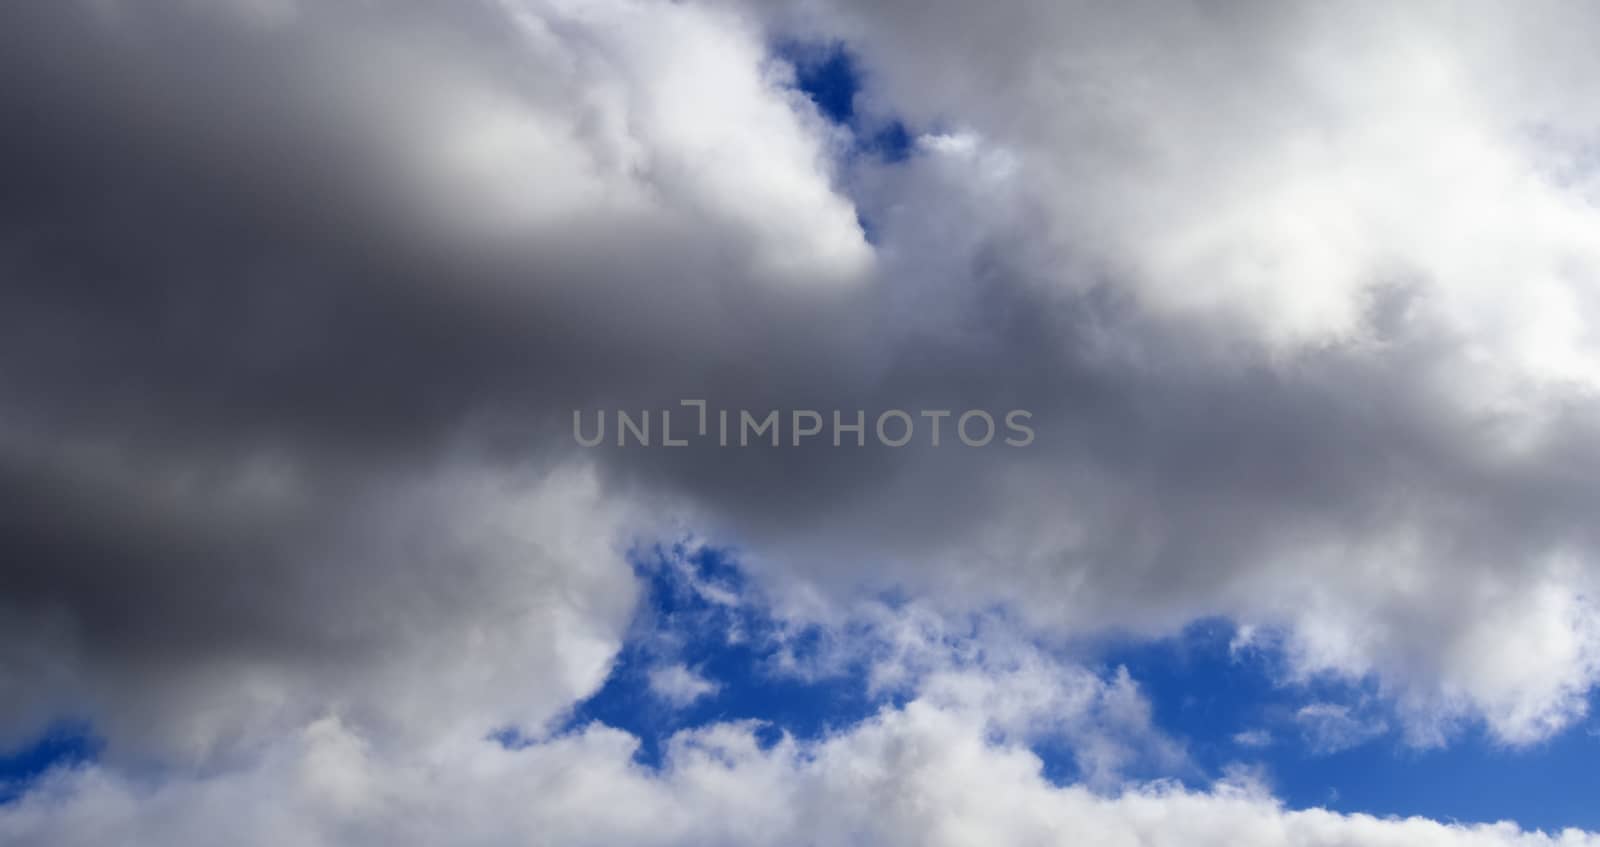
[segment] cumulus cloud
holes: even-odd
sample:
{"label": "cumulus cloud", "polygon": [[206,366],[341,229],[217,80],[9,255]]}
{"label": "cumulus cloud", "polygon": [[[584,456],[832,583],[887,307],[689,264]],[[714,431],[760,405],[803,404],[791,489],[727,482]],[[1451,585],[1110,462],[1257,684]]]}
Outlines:
{"label": "cumulus cloud", "polygon": [[916,701],[816,744],[782,741],[764,748],[748,725],[717,724],[675,736],[662,772],[645,772],[629,761],[634,739],[602,726],[514,752],[483,742],[445,748],[427,759],[385,760],[337,720],[317,722],[277,745],[255,769],[208,780],[180,779],[155,791],[95,767],[58,773],[18,805],[0,811],[0,833],[17,845],[89,845],[111,840],[174,845],[209,843],[222,831],[238,844],[428,844],[443,838],[461,844],[799,845],[815,843],[917,845],[1075,843],[1180,845],[1418,845],[1493,847],[1594,844],[1595,838],[1575,831],[1553,834],[1522,831],[1512,824],[1467,825],[1284,809],[1251,784],[1225,783],[1205,792],[1158,784],[1110,796],[1042,780],[1037,759],[1024,749],[987,742],[980,728],[961,715]]}
{"label": "cumulus cloud", "polygon": [[[488,844],[525,829],[599,839],[579,818],[599,785],[637,794],[640,819],[605,815],[609,841],[783,841],[833,824],[800,812],[838,802],[840,840],[1027,840],[1082,825],[1113,841],[1542,843],[1537,834],[1284,811],[1251,790],[1136,789],[1113,798],[1045,783],[1025,746],[1039,731],[1066,732],[1102,784],[1156,737],[1134,679],[1045,663],[1037,642],[1108,632],[1164,636],[1205,615],[1280,634],[1294,681],[1326,674],[1370,682],[1411,744],[1440,744],[1470,721],[1513,747],[1545,740],[1581,719],[1600,670],[1595,608],[1600,446],[1596,65],[1592,11],[1553,3],[1524,8],[1218,3],[1184,7],[937,3],[489,0],[448,3],[70,0],[11,4],[0,14],[0,279],[0,493],[0,741],[18,742],[64,714],[87,719],[108,738],[108,764],[60,775],[3,818],[16,839],[88,844],[121,827],[173,843],[215,824],[186,809],[262,795],[250,837],[348,842],[393,835],[406,809],[431,808]],[[688,528],[739,547],[785,617],[827,626],[871,616],[874,683],[918,698],[834,739],[764,749],[735,724],[684,736],[666,774],[634,770],[625,736],[598,727],[514,753],[478,741],[505,724],[538,734],[606,677],[638,595],[626,550]],[[580,449],[568,429],[573,409],[660,409],[696,396],[724,409],[1031,409],[1038,438],[1030,447]],[[857,128],[830,124],[770,45],[796,38],[843,45],[861,69]],[[573,803],[498,818],[439,805],[541,791],[568,765]],[[906,162],[859,154],[858,131],[896,118],[915,136]],[[972,617],[1007,622],[960,661],[923,636]],[[181,762],[221,776],[153,788],[117,769],[129,761]],[[1305,717],[1318,737],[1349,738],[1326,708]],[[908,611],[860,605],[887,590],[918,598]],[[699,684],[682,668],[660,688],[695,700]],[[748,817],[710,815],[745,797]]]}
{"label": "cumulus cloud", "polygon": [[[432,731],[486,717],[536,724],[600,682],[636,591],[622,552],[672,519],[673,507],[633,511],[590,460],[569,454],[562,405],[621,386],[568,369],[570,358],[599,359],[614,340],[585,328],[584,312],[616,313],[665,344],[729,285],[845,284],[869,258],[852,213],[827,182],[827,153],[752,30],[727,15],[677,5],[397,7],[384,16],[355,4],[286,10],[268,26],[230,6],[72,3],[7,11],[5,105],[30,127],[5,141],[4,166],[19,190],[5,210],[5,416],[0,421],[0,483],[20,505],[3,518],[8,576],[5,597],[7,738],[21,738],[64,709],[81,710],[113,738],[203,757],[223,739],[254,739],[284,716],[354,699],[381,720]],[[654,343],[638,338],[608,366],[642,386]],[[644,313],[615,307],[645,286],[678,290]],[[454,689],[461,708],[408,714]],[[424,681],[458,672],[462,686]],[[707,132],[737,124],[745,138]],[[681,247],[681,264],[658,261]]]}
{"label": "cumulus cloud", "polygon": [[[1598,649],[1592,633],[1595,547],[1575,469],[1595,463],[1595,281],[1593,171],[1570,147],[1594,139],[1592,59],[1574,48],[1566,6],[1508,22],[1486,7],[1466,16],[1432,5],[1402,11],[1232,3],[1170,10],[1017,4],[978,19],[958,3],[913,9],[893,4],[775,6],[774,21],[844,39],[867,66],[862,102],[928,128],[919,159],[891,175],[872,173],[861,202],[880,218],[888,264],[926,290],[967,292],[943,300],[978,339],[963,353],[992,362],[1010,395],[1042,400],[1041,472],[980,473],[977,488],[1002,510],[964,502],[927,533],[938,549],[906,566],[962,591],[993,584],[1052,624],[1165,628],[1208,611],[1286,629],[1302,673],[1373,674],[1406,709],[1411,738],[1433,744],[1459,719],[1479,719],[1513,745],[1548,736],[1582,715]],[[926,514],[930,497],[895,491]]]}
{"label": "cumulus cloud", "polygon": [[[1062,839],[1109,844],[1282,844],[1575,845],[1597,843],[1585,832],[1529,833],[1509,823],[1475,826],[1285,809],[1248,773],[1237,770],[1201,790],[1173,780],[1136,781],[1121,775],[1136,744],[1170,771],[1179,752],[1149,724],[1149,706],[1123,669],[1102,677],[1031,644],[1006,620],[965,621],[940,617],[923,608],[869,604],[856,611],[858,636],[838,645],[872,656],[868,685],[894,687],[905,695],[858,722],[806,740],[784,733],[771,740],[756,721],[718,722],[679,731],[667,739],[660,767],[646,768],[635,759],[640,739],[595,722],[516,746],[456,735],[418,750],[377,743],[349,720],[329,714],[282,733],[246,765],[152,782],[114,767],[90,763],[58,768],[42,777],[22,799],[0,808],[0,836],[17,845],[87,845],[107,841],[177,845],[210,843],[223,831],[240,844],[424,844],[443,838],[463,844],[857,844],[1055,843]],[[1049,736],[1068,742],[1084,778],[1067,785],[1049,780],[1032,745]],[[668,674],[691,687],[706,684],[685,667],[674,664]],[[823,664],[859,659],[831,656]]]}
{"label": "cumulus cloud", "polygon": [[[35,556],[15,563],[6,602],[29,612],[3,618],[10,657],[30,660],[7,667],[6,730],[19,740],[64,716],[89,720],[111,740],[111,755],[203,762],[234,757],[332,707],[347,712],[400,745],[458,733],[479,738],[488,724],[540,725],[601,683],[624,632],[637,588],[615,540],[618,518],[598,497],[594,477],[573,472],[531,478],[510,468],[455,470],[417,480],[394,479],[358,507],[344,509],[337,527],[303,513],[326,501],[287,471],[266,466],[214,480],[140,477],[143,488],[113,476],[8,516],[9,527],[26,528]],[[295,536],[292,544],[243,547],[253,533],[230,538],[228,530],[265,519]],[[119,525],[139,525],[138,547],[105,532]],[[87,612],[73,618],[63,586],[76,586]]]}

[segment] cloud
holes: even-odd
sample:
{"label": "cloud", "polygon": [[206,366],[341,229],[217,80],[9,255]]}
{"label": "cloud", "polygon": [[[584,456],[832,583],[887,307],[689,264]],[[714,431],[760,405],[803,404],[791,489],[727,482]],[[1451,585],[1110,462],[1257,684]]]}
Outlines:
{"label": "cloud", "polygon": [[648,675],[648,684],[651,691],[659,697],[672,705],[680,708],[686,706],[703,697],[714,694],[721,688],[717,683],[697,674],[686,666],[681,664],[673,664],[652,669]]}
{"label": "cloud", "polygon": [[[342,496],[367,498],[340,509],[337,525],[310,514],[335,493],[311,491],[291,470],[266,466],[211,480],[104,475],[61,499],[8,515],[9,526],[28,530],[34,556],[13,564],[9,605],[39,604],[35,614],[4,617],[5,633],[34,663],[7,667],[7,731],[23,736],[63,715],[83,717],[109,738],[113,757],[157,757],[197,763],[237,757],[316,714],[337,707],[396,745],[457,733],[479,738],[488,724],[540,725],[601,683],[624,632],[638,588],[614,540],[620,518],[588,473],[529,474],[512,467],[457,469],[419,479],[390,478],[382,492],[348,488]],[[242,525],[259,529],[268,519],[294,542],[244,547],[253,534],[229,535]],[[516,683],[525,677],[540,680],[531,692]],[[67,615],[67,598],[79,604],[77,619]],[[115,534],[118,527],[139,527],[130,537]]]}
{"label": "cloud", "polygon": [[1383,734],[1389,728],[1382,720],[1365,718],[1352,712],[1351,708],[1340,704],[1319,702],[1303,706],[1295,712],[1294,719],[1304,732],[1307,744],[1314,753],[1323,754],[1335,753],[1361,745]]}
{"label": "cloud", "polygon": [[[284,789],[249,823],[331,840],[332,819],[383,829],[360,808],[429,808],[404,782],[436,768],[466,782],[503,770],[547,786],[549,757],[592,761],[590,788],[613,780],[668,817],[655,837],[739,840],[750,831],[694,831],[713,793],[744,796],[710,749],[726,748],[750,786],[795,779],[794,809],[840,799],[844,826],[879,832],[858,807],[879,800],[900,837],[957,841],[988,826],[1026,838],[1066,824],[1058,805],[1116,837],[1169,838],[1168,810],[1194,812],[1198,839],[1538,841],[1510,831],[1284,812],[1264,798],[1226,793],[1134,792],[1114,800],[1039,783],[1023,743],[1059,706],[1093,773],[1114,774],[1151,727],[1132,679],[1040,665],[1036,642],[1117,632],[1156,637],[1206,615],[1281,634],[1295,675],[1370,679],[1412,744],[1437,744],[1471,721],[1510,746],[1538,743],[1580,720],[1600,671],[1594,508],[1600,477],[1594,139],[1600,130],[1591,11],[1550,3],[1529,11],[1205,4],[1186,9],[1011,4],[974,16],[969,4],[506,2],[83,2],[9,5],[0,23],[0,183],[0,501],[0,576],[0,739],[18,741],[68,712],[105,732],[111,764],[61,778],[83,814],[61,819],[45,793],[5,815],[18,836],[94,840],[53,827],[164,826],[135,809]],[[952,661],[912,632],[870,645],[883,687],[912,686],[924,699],[790,762],[729,726],[685,739],[683,773],[659,779],[629,771],[626,739],[598,728],[519,758],[475,740],[509,722],[536,734],[605,678],[639,591],[624,551],[688,529],[738,547],[786,619],[829,624],[861,613],[862,597],[910,596],[933,623],[994,615],[1013,628],[1002,655]],[[1030,409],[1039,437],[1028,449],[581,449],[569,435],[573,409],[670,409],[689,396],[732,409]],[[841,41],[861,70],[860,120],[901,119],[917,137],[907,161],[845,156],[852,139],[808,101],[769,45],[786,36]],[[133,784],[117,767],[139,759],[236,774],[165,789]],[[955,795],[984,776],[1019,793]],[[304,767],[336,782],[294,795]],[[775,838],[801,827],[774,804]],[[1087,725],[1124,727],[1103,749]]]}
{"label": "cloud", "polygon": [[1253,749],[1258,749],[1270,746],[1274,740],[1272,734],[1267,729],[1252,729],[1239,732],[1232,736],[1233,741],[1237,746]]}
{"label": "cloud", "polygon": [[1221,783],[1204,792],[1156,784],[1109,795],[1050,784],[1040,777],[1038,760],[1024,749],[987,741],[979,725],[959,714],[916,701],[811,745],[785,740],[763,748],[748,724],[718,724],[677,735],[661,772],[645,772],[629,761],[634,741],[625,734],[598,726],[514,752],[486,742],[453,744],[425,759],[387,760],[336,720],[320,721],[281,741],[256,768],[207,779],[185,776],[155,791],[94,767],[61,773],[20,803],[0,810],[0,832],[10,844],[98,844],[111,837],[132,843],[201,844],[226,831],[238,844],[425,844],[446,836],[454,843],[485,845],[529,843],[675,845],[906,844],[1053,843],[1065,835],[1085,843],[1175,845],[1474,845],[1478,847],[1593,844],[1595,838],[1575,831],[1555,834],[1522,831],[1510,824],[1474,825],[1284,809],[1249,784]]}
{"label": "cloud", "polygon": [[[954,360],[1040,408],[1039,473],[988,465],[952,483],[929,464],[910,471],[918,485],[891,489],[903,512],[880,506],[847,536],[857,562],[865,539],[905,552],[884,527],[917,513],[928,544],[895,577],[958,594],[978,586],[1004,593],[1048,625],[1084,630],[1125,625],[1163,631],[1208,612],[1285,630],[1302,674],[1374,675],[1405,710],[1411,739],[1436,744],[1459,719],[1483,720],[1502,741],[1523,745],[1573,724],[1594,681],[1595,539],[1581,515],[1577,467],[1593,467],[1597,416],[1593,286],[1594,168],[1569,146],[1595,135],[1588,95],[1600,74],[1572,42],[1570,10],[1553,6],[1515,24],[1482,7],[1468,25],[1431,7],[1402,12],[1235,3],[1185,10],[1012,5],[976,21],[960,4],[778,7],[776,23],[843,38],[858,55],[867,89],[858,97],[930,132],[907,167],[870,172],[859,200],[877,225],[889,276],[913,279],[943,305],[924,307],[972,340]],[[1542,660],[1525,674],[1488,644],[1533,643]],[[947,489],[982,492],[965,503]]]}
{"label": "cloud", "polygon": [[[596,334],[584,313],[615,314],[649,334],[607,366],[641,387],[654,346],[680,344],[678,328],[732,286],[847,285],[870,258],[850,208],[828,185],[826,153],[753,29],[698,6],[516,7],[478,2],[449,13],[417,3],[379,17],[357,6],[284,8],[269,25],[229,7],[70,3],[7,13],[5,109],[31,115],[28,133],[7,138],[0,159],[19,190],[0,213],[5,246],[4,419],[0,421],[0,487],[21,504],[0,520],[6,572],[3,738],[22,739],[64,710],[83,713],[109,734],[114,755],[125,745],[199,760],[254,744],[308,712],[338,705],[367,728],[444,733],[487,720],[536,726],[600,683],[637,590],[622,554],[635,538],[672,524],[677,507],[619,493],[612,473],[570,450],[569,407],[631,388],[566,367],[572,356],[601,361],[621,323]],[[686,286],[644,313],[615,307],[676,279]],[[707,130],[738,125],[744,138]]]}
{"label": "cloud", "polygon": [[[636,757],[641,739],[597,722],[515,744],[455,734],[418,749],[381,743],[338,715],[321,716],[279,734],[245,765],[148,779],[137,770],[101,763],[65,765],[43,776],[18,800],[0,807],[0,839],[20,845],[87,845],[107,840],[174,845],[210,843],[224,830],[242,844],[423,844],[445,838],[464,844],[797,844],[834,843],[937,844],[1050,842],[1066,835],[1092,843],[1235,844],[1581,845],[1597,839],[1575,830],[1557,835],[1523,831],[1510,823],[1467,825],[1284,809],[1248,770],[1235,767],[1201,787],[1186,787],[1175,779],[1135,780],[1125,770],[1140,754],[1168,774],[1185,769],[1182,756],[1150,723],[1150,706],[1124,669],[1101,676],[1031,642],[1005,618],[951,619],[917,606],[861,606],[843,630],[822,633],[822,642],[860,655],[817,657],[824,666],[871,657],[864,684],[898,691],[861,720],[803,739],[755,721],[721,721],[679,730],[666,739],[660,766],[644,767]],[[1082,775],[1070,784],[1049,780],[1035,746],[1050,739],[1063,740]],[[708,684],[682,665],[670,665],[647,678],[652,691],[664,677],[693,688]],[[736,603],[758,615],[760,599],[747,593]]]}

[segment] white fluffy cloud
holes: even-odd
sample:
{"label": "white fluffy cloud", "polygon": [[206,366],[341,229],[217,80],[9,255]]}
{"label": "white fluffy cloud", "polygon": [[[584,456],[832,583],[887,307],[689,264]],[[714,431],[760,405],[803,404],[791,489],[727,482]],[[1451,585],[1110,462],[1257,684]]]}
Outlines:
{"label": "white fluffy cloud", "polygon": [[0,811],[0,832],[10,844],[64,847],[107,843],[182,845],[213,843],[221,833],[236,844],[466,844],[800,845],[809,844],[965,845],[970,843],[1149,845],[1379,845],[1489,847],[1596,844],[1597,838],[1579,832],[1529,833],[1509,824],[1475,826],[1283,809],[1255,785],[1223,783],[1204,793],[1166,785],[1135,786],[1115,796],[1050,784],[1040,777],[1038,759],[1021,747],[992,743],[971,716],[918,700],[813,745],[785,740],[763,750],[748,725],[718,724],[676,736],[661,773],[645,772],[630,761],[635,739],[600,726],[513,752],[484,742],[453,745],[423,758],[387,759],[335,719],[322,720],[283,740],[251,769],[207,779],[181,778],[154,788],[96,768],[57,773],[20,803]]}
{"label": "white fluffy cloud", "polygon": [[[1571,6],[1538,3],[1534,13],[1428,3],[1410,7],[1225,4],[1184,7],[1010,4],[975,16],[965,4],[773,4],[776,24],[844,40],[865,68],[860,107],[929,128],[916,162],[862,177],[866,213],[882,218],[886,286],[913,289],[969,318],[983,296],[949,297],[985,271],[1015,274],[1069,302],[1137,302],[1137,323],[1061,322],[1062,341],[1166,396],[1142,423],[1157,434],[1115,458],[1092,454],[998,482],[978,530],[913,554],[896,575],[959,595],[983,586],[1011,598],[1047,626],[1089,630],[1132,623],[1165,632],[1206,613],[1284,629],[1301,674],[1372,675],[1403,708],[1412,741],[1438,744],[1460,720],[1480,720],[1510,745],[1545,739],[1582,716],[1600,664],[1593,600],[1600,557],[1586,519],[1560,505],[1590,462],[1600,407],[1600,255],[1594,167],[1596,65],[1570,34],[1587,26]],[[1081,403],[1146,403],[1109,392]],[[1199,405],[1176,399],[1189,391],[1219,393]]]}

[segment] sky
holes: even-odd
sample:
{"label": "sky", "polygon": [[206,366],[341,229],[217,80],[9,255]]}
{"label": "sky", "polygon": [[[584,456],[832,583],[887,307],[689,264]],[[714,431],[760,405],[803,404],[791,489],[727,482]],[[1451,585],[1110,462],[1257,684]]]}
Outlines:
{"label": "sky", "polygon": [[[844,3],[831,0],[397,0],[69,0],[7,4],[0,19],[0,557],[0,844],[715,844],[1568,845],[1600,843],[1600,725],[1593,716],[1600,665],[1600,334],[1600,62],[1588,42],[1597,14],[1574,4],[1049,3]],[[718,444],[717,413],[778,414],[774,439]],[[629,443],[622,412],[656,426]]]}

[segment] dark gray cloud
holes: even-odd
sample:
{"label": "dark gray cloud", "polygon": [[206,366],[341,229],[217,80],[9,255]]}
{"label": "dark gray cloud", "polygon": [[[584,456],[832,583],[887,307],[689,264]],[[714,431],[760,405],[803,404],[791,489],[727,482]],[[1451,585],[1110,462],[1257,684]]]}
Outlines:
{"label": "dark gray cloud", "polygon": [[[1361,30],[1227,3],[1168,19],[1140,9],[1101,19],[1025,10],[972,19],[957,8],[829,14],[521,3],[260,5],[16,3],[0,14],[0,185],[0,493],[0,626],[11,737],[72,706],[123,733],[203,751],[336,702],[380,724],[416,728],[450,711],[414,690],[453,644],[468,652],[460,722],[541,721],[599,678],[632,595],[617,544],[684,525],[741,548],[769,578],[810,583],[836,594],[900,583],[952,605],[1008,601],[1050,631],[1165,630],[1207,613],[1285,627],[1305,672],[1377,673],[1426,737],[1444,718],[1480,714],[1507,740],[1532,741],[1571,719],[1600,664],[1592,620],[1597,417],[1588,326],[1594,257],[1573,236],[1595,221],[1574,184],[1518,183],[1506,208],[1453,218],[1461,198],[1480,203],[1545,156],[1461,91],[1502,61],[1472,33],[1416,48],[1459,74],[1395,94],[1458,105],[1436,124],[1470,139],[1460,164],[1383,184],[1438,140],[1379,95],[1410,54],[1380,50],[1329,70],[1322,58]],[[1029,409],[1038,437],[1030,447],[579,449],[570,436],[573,409],[672,409],[684,397],[731,409]],[[838,134],[787,86],[763,45],[786,30],[848,38],[869,72],[863,103],[904,114],[925,135],[906,164],[837,158]],[[1459,231],[1497,235],[1476,257],[1502,262],[1477,277],[1456,256]],[[488,649],[466,646],[495,614],[533,620]],[[532,707],[502,685],[521,671],[557,679]],[[1392,205],[1421,210],[1395,238],[1376,214]],[[1316,181],[1331,169],[1350,176],[1350,197]],[[183,729],[202,708],[221,715],[215,728]],[[1521,300],[1504,280],[1539,283]],[[867,245],[856,212],[879,230]]]}

